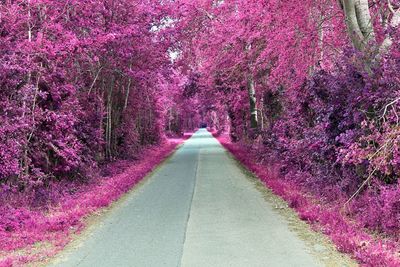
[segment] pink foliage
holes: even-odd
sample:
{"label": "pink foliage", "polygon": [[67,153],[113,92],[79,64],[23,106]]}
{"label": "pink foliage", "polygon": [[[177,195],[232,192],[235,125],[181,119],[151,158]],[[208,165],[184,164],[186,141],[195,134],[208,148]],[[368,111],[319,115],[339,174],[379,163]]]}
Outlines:
{"label": "pink foliage", "polygon": [[[299,212],[299,216],[327,233],[342,251],[351,253],[365,265],[378,265],[379,258],[388,266],[399,263],[395,251],[400,235],[400,125],[398,113],[400,106],[400,27],[396,25],[400,9],[400,0],[382,1],[368,1],[372,20],[370,24],[375,37],[358,47],[347,24],[343,1],[319,0],[249,0],[177,0],[172,1],[104,0],[69,1],[31,0],[9,1],[2,1],[0,8],[0,216],[0,249],[10,252],[32,246],[39,241],[52,240],[56,250],[67,242],[68,233],[82,229],[82,218],[97,209],[106,206],[131,187],[172,147],[163,143],[166,137],[178,137],[203,125],[229,134],[232,144],[223,136],[219,139],[252,171]],[[30,261],[40,256],[30,255],[5,259],[5,263]],[[340,208],[349,199],[345,215]],[[245,151],[252,151],[252,157],[244,157]],[[125,173],[133,173],[136,167],[138,172],[130,178]],[[93,190],[107,189],[96,196]],[[383,241],[373,238],[370,232],[380,237]],[[135,167],[130,167],[132,160],[137,160]],[[256,114],[259,122],[250,121]],[[156,155],[154,159],[142,157]]]}
{"label": "pink foliage", "polygon": [[[53,255],[63,248],[70,240],[71,234],[81,231],[85,226],[85,218],[97,211],[108,206],[130,190],[162,161],[181,143],[191,135],[186,135],[184,139],[180,138],[172,139],[160,146],[149,147],[143,150],[138,160],[124,163],[115,162],[107,167],[113,175],[107,176],[99,176],[90,180],[88,184],[70,183],[57,183],[46,189],[55,194],[55,199],[51,200],[52,204],[46,207],[46,210],[35,210],[26,208],[24,203],[9,205],[4,202],[0,208],[0,251],[11,252],[21,248],[26,250],[25,256],[9,256],[0,260],[0,266],[9,266],[42,259],[45,256]],[[45,246],[37,251],[34,247],[39,242],[48,242],[52,245],[49,249]],[[24,201],[25,195],[11,201]],[[9,196],[16,198],[15,194]],[[121,172],[121,164],[123,169]]]}
{"label": "pink foliage", "polygon": [[[396,255],[399,249],[398,243],[390,240],[383,240],[366,233],[361,226],[366,222],[365,218],[359,218],[355,221],[343,214],[343,199],[333,202],[326,202],[320,199],[318,195],[310,195],[304,187],[294,181],[281,179],[274,169],[262,164],[257,163],[257,156],[243,146],[238,143],[232,143],[226,134],[218,134],[214,131],[214,135],[224,147],[232,153],[238,161],[239,161],[264,182],[266,186],[289,203],[290,207],[296,210],[300,218],[330,237],[337,247],[339,251],[350,254],[364,266],[368,266],[372,267],[379,266],[400,266],[400,258]],[[389,214],[388,218],[393,218]],[[371,214],[367,212],[364,214]]]}

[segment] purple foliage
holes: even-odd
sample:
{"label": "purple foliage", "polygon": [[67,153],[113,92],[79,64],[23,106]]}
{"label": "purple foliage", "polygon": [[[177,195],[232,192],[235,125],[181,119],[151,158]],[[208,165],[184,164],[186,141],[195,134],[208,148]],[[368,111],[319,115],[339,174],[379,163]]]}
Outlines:
{"label": "purple foliage", "polygon": [[259,177],[273,192],[281,197],[288,202],[291,207],[296,210],[300,218],[313,226],[313,228],[322,232],[330,237],[337,247],[339,251],[350,254],[364,266],[374,267],[377,266],[386,266],[395,267],[400,265],[400,259],[396,255],[399,249],[398,242],[391,240],[386,240],[366,233],[363,229],[365,218],[359,218],[355,221],[345,216],[343,212],[343,200],[339,198],[335,201],[327,202],[320,198],[320,194],[310,195],[309,188],[305,188],[303,184],[299,180],[281,179],[275,168],[271,168],[257,162],[258,155],[242,144],[230,142],[228,135],[215,135],[224,147],[228,149],[235,157],[251,171]]}
{"label": "purple foliage", "polygon": [[[71,234],[80,232],[85,227],[85,218],[104,207],[108,206],[126,193],[172,152],[178,145],[191,135],[181,139],[171,139],[162,145],[149,147],[143,150],[139,160],[117,162],[106,165],[107,171],[103,172],[104,176],[97,176],[84,183],[67,181],[50,183],[46,188],[42,187],[22,193],[17,188],[4,185],[0,188],[0,238],[0,251],[9,253],[9,257],[3,257],[0,261],[0,266],[12,266],[28,262],[40,260],[44,257],[53,255],[62,249],[70,240]],[[44,246],[38,249],[35,245],[41,242],[48,242],[51,246]],[[23,248],[26,252],[19,256],[12,252]]]}

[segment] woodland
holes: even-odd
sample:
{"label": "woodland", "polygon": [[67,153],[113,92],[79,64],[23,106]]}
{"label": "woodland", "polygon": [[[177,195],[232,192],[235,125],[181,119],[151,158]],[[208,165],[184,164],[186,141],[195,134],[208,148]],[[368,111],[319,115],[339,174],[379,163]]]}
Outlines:
{"label": "woodland", "polygon": [[84,227],[82,218],[117,199],[170,153],[182,139],[183,133],[206,125],[240,161],[252,158],[252,163],[243,163],[255,172],[265,170],[262,179],[309,223],[330,237],[340,251],[348,253],[364,266],[400,266],[400,37],[400,0],[392,0],[62,0],[1,0],[0,5],[0,265],[9,266],[40,260],[57,252],[68,242],[70,234]]}

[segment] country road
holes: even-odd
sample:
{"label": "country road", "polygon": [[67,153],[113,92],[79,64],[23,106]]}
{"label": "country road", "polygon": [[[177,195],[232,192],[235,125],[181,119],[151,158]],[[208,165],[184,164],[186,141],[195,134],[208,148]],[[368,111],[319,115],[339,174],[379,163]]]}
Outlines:
{"label": "country road", "polygon": [[133,190],[95,223],[63,252],[50,262],[47,266],[108,266],[132,266],[157,267],[164,266],[213,267],[236,266],[240,267],[277,266],[357,266],[354,262],[334,250],[324,237],[311,231],[306,224],[300,221],[288,207],[280,200],[247,174],[210,133],[205,130],[200,130],[190,139],[171,157],[157,169],[139,186]]}

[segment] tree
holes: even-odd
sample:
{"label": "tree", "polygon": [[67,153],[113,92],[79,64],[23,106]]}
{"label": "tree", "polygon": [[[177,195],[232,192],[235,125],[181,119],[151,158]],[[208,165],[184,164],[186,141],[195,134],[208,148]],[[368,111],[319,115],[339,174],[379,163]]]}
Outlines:
{"label": "tree", "polygon": [[[397,28],[400,23],[400,8],[396,8],[392,5],[391,0],[381,3],[367,0],[340,0],[340,4],[344,12],[348,33],[355,48],[361,51],[371,50],[371,56],[373,60],[375,56],[388,50],[392,43],[392,40],[389,28]],[[377,44],[376,29],[373,27],[380,24],[384,31],[383,35],[383,40],[381,44]],[[374,21],[371,14],[372,14],[370,6],[375,6],[375,16],[379,22],[379,24]]]}

